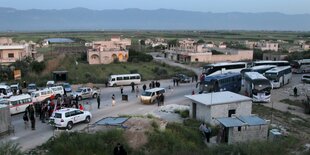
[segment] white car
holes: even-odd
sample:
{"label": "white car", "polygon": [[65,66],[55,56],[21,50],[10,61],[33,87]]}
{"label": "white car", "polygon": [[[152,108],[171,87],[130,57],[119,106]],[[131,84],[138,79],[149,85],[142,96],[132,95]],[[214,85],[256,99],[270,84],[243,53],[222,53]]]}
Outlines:
{"label": "white car", "polygon": [[56,98],[60,97],[64,95],[64,88],[61,86],[52,86],[54,87],[49,87],[49,89],[53,90],[54,94],[54,95]]}
{"label": "white car", "polygon": [[66,108],[64,109],[56,110],[52,118],[51,116],[49,121],[53,126],[61,128],[66,128],[69,130],[71,130],[74,124],[81,122],[89,123],[91,120],[92,116],[90,112],[88,111],[82,111],[78,109],[72,108]]}

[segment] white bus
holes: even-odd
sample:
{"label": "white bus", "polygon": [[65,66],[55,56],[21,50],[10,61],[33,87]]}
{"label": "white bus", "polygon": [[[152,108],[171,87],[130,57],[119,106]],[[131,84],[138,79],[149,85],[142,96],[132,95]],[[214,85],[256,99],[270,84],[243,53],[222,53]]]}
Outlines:
{"label": "white bus", "polygon": [[295,73],[303,73],[310,72],[310,59],[304,59],[300,60],[296,60],[292,62],[292,72]]}
{"label": "white bus", "polygon": [[231,72],[235,72],[240,73],[241,70],[247,68],[247,63],[245,62],[234,62],[230,63],[226,62],[227,63],[217,63],[205,65],[203,68],[202,74],[205,76],[208,76],[220,74]]}
{"label": "white bus", "polygon": [[272,85],[271,84],[269,80],[261,74],[256,72],[246,72],[245,75],[245,83],[244,81],[245,92],[246,96],[252,97],[252,101],[255,102],[270,102]]}
{"label": "white bus", "polygon": [[273,86],[273,88],[279,88],[283,86],[284,85],[289,83],[292,77],[292,71],[290,66],[284,66],[280,67],[277,67],[269,70],[265,72],[265,77],[269,79],[271,82]]}
{"label": "white bus", "polygon": [[10,113],[13,114],[22,113],[20,112],[25,112],[26,108],[31,104],[33,104],[31,97],[29,94],[20,94],[22,95],[13,96],[7,99],[4,99],[0,100],[0,104],[4,104],[9,105],[10,109]]}
{"label": "white bus", "polygon": [[36,91],[31,93],[32,101],[35,103],[41,102],[47,99],[53,97],[51,98],[55,97],[54,95],[54,91],[48,88],[44,88],[46,89]]}
{"label": "white bus", "polygon": [[109,86],[116,86],[127,85],[131,85],[132,83],[136,85],[136,84],[140,84],[141,82],[141,78],[140,74],[121,74],[117,75],[110,75],[108,83]]}
{"label": "white bus", "polygon": [[242,76],[244,76],[244,73],[247,72],[257,72],[261,74],[263,74],[267,71],[278,66],[274,65],[262,65],[260,66],[254,66],[250,68],[242,69],[241,72]]}
{"label": "white bus", "polygon": [[262,61],[257,61],[253,62],[253,66],[269,65],[284,66],[290,66],[290,63],[287,61],[276,61],[268,60],[264,60]]}

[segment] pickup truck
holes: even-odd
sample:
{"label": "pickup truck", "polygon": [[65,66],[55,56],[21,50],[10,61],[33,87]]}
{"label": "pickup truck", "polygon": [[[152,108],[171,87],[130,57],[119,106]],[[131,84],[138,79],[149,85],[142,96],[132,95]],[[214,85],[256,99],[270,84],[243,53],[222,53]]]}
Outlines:
{"label": "pickup truck", "polygon": [[79,101],[80,100],[88,98],[97,98],[97,97],[99,93],[98,91],[89,87],[80,87],[79,89],[72,93],[73,100],[74,99],[75,99],[77,96]]}

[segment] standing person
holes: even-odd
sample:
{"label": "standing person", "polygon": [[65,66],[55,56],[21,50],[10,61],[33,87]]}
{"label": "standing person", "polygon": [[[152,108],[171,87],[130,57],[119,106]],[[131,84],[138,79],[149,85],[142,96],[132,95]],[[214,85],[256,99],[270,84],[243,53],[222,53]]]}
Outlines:
{"label": "standing person", "polygon": [[211,132],[211,128],[210,127],[206,127],[205,130],[207,141],[209,144],[210,140]]}
{"label": "standing person", "polygon": [[112,98],[112,106],[115,106],[115,95],[113,93]]}
{"label": "standing person", "polygon": [[123,86],[121,84],[120,89],[122,95],[123,93]]}
{"label": "standing person", "polygon": [[25,129],[28,129],[29,125],[29,123],[28,125],[29,120],[27,112],[27,110],[26,110],[23,116],[24,123],[25,125]]}
{"label": "standing person", "polygon": [[161,101],[161,104],[163,107],[164,103],[164,98],[165,98],[162,92],[161,95],[161,99],[160,97]]}
{"label": "standing person", "polygon": [[26,81],[23,81],[23,87],[26,88],[27,86]]}
{"label": "standing person", "polygon": [[143,91],[147,90],[146,89],[146,85],[144,83],[143,87]]}
{"label": "standing person", "polygon": [[179,79],[176,80],[176,84],[178,87],[179,83]]}
{"label": "standing person", "polygon": [[79,100],[77,95],[76,94],[75,101],[75,108],[78,109],[79,108],[78,105],[78,100]]}
{"label": "standing person", "polygon": [[114,148],[113,153],[114,151],[114,155],[127,155],[127,153],[123,146],[119,143],[117,143],[117,144]]}
{"label": "standing person", "polygon": [[195,91],[193,89],[192,91],[192,95],[195,95]]}
{"label": "standing person", "polygon": [[149,88],[150,90],[152,87],[152,83],[150,81]]}
{"label": "standing person", "polygon": [[159,93],[156,94],[156,98],[158,105],[159,107],[161,103],[161,97]]}
{"label": "standing person", "polygon": [[132,89],[131,92],[134,92],[135,90],[134,84],[135,85],[132,81],[131,85]]}
{"label": "standing person", "polygon": [[84,109],[84,108],[82,104],[79,104],[79,108],[82,112]]}
{"label": "standing person", "polygon": [[156,82],[152,81],[152,88],[155,88],[155,83]]}
{"label": "standing person", "polygon": [[173,78],[173,85],[174,87],[176,83],[176,79],[174,78]]}
{"label": "standing person", "polygon": [[97,99],[98,109],[100,109],[100,94],[98,94]]}
{"label": "standing person", "polygon": [[35,110],[32,104],[30,104],[27,108],[27,109],[31,123],[31,126],[32,130],[35,130]]}
{"label": "standing person", "polygon": [[294,90],[294,95],[296,98],[297,94],[297,88],[295,86],[293,92]]}
{"label": "standing person", "polygon": [[137,84],[136,89],[136,97],[138,97],[139,93],[139,88]]}

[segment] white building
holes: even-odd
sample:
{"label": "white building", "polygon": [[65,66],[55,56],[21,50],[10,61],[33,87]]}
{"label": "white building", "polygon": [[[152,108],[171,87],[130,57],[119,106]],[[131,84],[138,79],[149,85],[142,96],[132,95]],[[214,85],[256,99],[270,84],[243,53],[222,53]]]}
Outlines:
{"label": "white building", "polygon": [[267,121],[257,116],[253,115],[248,115],[250,116],[239,116],[235,117],[235,116],[231,117],[219,118],[217,120],[220,124],[219,138],[219,142],[222,142],[230,144],[238,142],[244,142],[256,140],[267,140],[268,134],[268,129],[269,121]]}
{"label": "white building", "polygon": [[219,92],[204,94],[190,95],[186,95],[185,97],[191,100],[190,109],[190,117],[198,120],[210,123],[212,125],[218,124],[219,122],[215,120],[217,119],[215,118],[231,117],[232,115],[241,116],[239,115],[244,115],[246,116],[251,115],[252,107],[252,99],[248,97],[231,92],[227,91],[222,91],[224,92]]}
{"label": "white building", "polygon": [[279,49],[279,45],[278,43],[268,42],[266,41],[262,41],[257,44],[257,48],[263,51],[268,51],[266,50],[273,51],[278,51]]}

